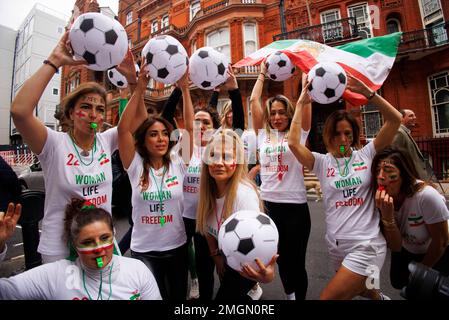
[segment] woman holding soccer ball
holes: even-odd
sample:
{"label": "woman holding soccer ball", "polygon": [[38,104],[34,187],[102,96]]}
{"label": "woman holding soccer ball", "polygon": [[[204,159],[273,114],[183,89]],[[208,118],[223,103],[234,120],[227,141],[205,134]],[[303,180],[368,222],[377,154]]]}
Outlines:
{"label": "woman holding soccer ball", "polygon": [[260,270],[255,270],[249,266],[244,266],[241,274],[225,264],[224,258],[220,253],[217,239],[220,226],[232,213],[242,210],[264,211],[256,187],[247,177],[247,170],[244,158],[243,145],[238,135],[230,129],[223,129],[209,141],[204,152],[201,174],[201,181],[196,223],[197,230],[206,237],[210,254],[215,262],[215,266],[221,282],[216,298],[218,300],[251,300],[247,293],[257,282],[270,282],[274,277],[274,264],[276,260],[276,255],[266,267],[259,261]]}
{"label": "woman holding soccer ball", "polygon": [[[253,89],[250,101],[254,129],[257,134],[257,142],[258,156],[260,164],[261,189],[261,197],[264,202],[267,213],[274,221],[279,231],[279,257],[278,261],[280,277],[288,300],[304,300],[306,296],[308,281],[307,273],[305,267],[305,257],[311,226],[309,209],[307,204],[306,189],[304,183],[303,168],[296,160],[288,145],[287,140],[290,135],[290,126],[294,111],[293,107],[288,98],[282,95],[277,95],[268,99],[264,107],[260,104],[266,72],[266,66],[264,61],[261,65],[261,72]],[[301,136],[296,137],[305,145],[311,125],[310,105],[305,107],[303,111],[302,130]]]}
{"label": "woman holding soccer ball", "polygon": [[342,110],[336,111],[329,116],[324,125],[323,139],[328,151],[325,155],[313,152],[298,142],[302,129],[303,108],[311,103],[308,91],[310,83],[305,85],[297,102],[288,140],[289,147],[299,162],[314,172],[320,181],[323,191],[327,227],[326,238],[332,267],[336,273],[321,293],[320,299],[351,299],[358,295],[374,299],[387,299],[380,291],[370,285],[373,281],[369,276],[378,274],[383,265],[386,253],[386,243],[379,227],[379,216],[375,210],[375,205],[370,186],[371,182],[371,164],[376,153],[382,150],[392,142],[401,122],[401,114],[389,103],[359,80],[349,75],[347,89],[355,93],[365,96],[370,102],[378,107],[384,119],[384,124],[375,139],[360,149],[360,129],[357,121],[349,112]]}
{"label": "woman holding soccer ball", "polygon": [[[42,225],[42,231],[38,251],[42,254],[43,262],[47,263],[64,258],[68,255],[68,246],[63,240],[63,214],[66,203],[73,197],[83,198],[91,201],[111,213],[112,183],[111,154],[118,148],[117,139],[117,132],[115,128],[101,133],[107,105],[105,89],[97,83],[89,82],[81,85],[66,96],[62,102],[65,117],[70,126],[68,133],[57,132],[47,127],[33,114],[45,89],[55,73],[63,66],[73,66],[86,64],[86,61],[77,61],[73,59],[67,32],[61,39],[48,58],[37,72],[25,82],[12,103],[11,114],[16,127],[32,151],[36,154],[42,165],[46,189],[45,213]],[[122,73],[126,75],[129,83],[136,83],[136,73],[130,52],[121,66]],[[142,109],[136,117],[146,117],[146,110]],[[131,129],[133,131],[137,128],[134,124]]]}

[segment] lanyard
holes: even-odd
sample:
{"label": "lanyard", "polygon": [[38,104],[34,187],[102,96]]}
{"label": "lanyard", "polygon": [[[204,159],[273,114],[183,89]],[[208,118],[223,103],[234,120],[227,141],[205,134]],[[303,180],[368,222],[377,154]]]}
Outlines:
{"label": "lanyard", "polygon": [[353,154],[353,152],[351,152],[350,158],[347,160],[344,159],[344,161],[345,165],[343,169],[343,172],[341,172],[340,165],[339,161],[334,157],[334,158],[336,162],[338,167],[338,171],[341,177],[346,177],[349,173],[349,165],[351,161]]}
{"label": "lanyard", "polygon": [[[102,274],[102,270],[100,270],[100,284],[98,292],[97,299],[95,300],[103,300],[102,289],[102,282],[103,277]],[[109,284],[110,288],[109,292],[109,296],[107,300],[110,300],[112,293],[112,284],[111,277],[114,263],[113,265],[113,262],[110,268],[109,279]],[[83,278],[83,285],[84,289],[87,294],[89,298],[89,300],[93,300],[87,289],[85,281],[85,275],[84,268],[82,272]]]}
{"label": "lanyard", "polygon": [[218,228],[217,229],[217,236],[220,229],[223,219],[223,216],[225,204],[223,201],[223,206],[221,211],[221,215],[219,219],[218,216],[218,210],[216,207],[215,212],[215,216]]}
{"label": "lanyard", "polygon": [[163,216],[164,212],[163,205],[163,199],[162,192],[164,179],[166,171],[166,167],[164,167],[164,169],[161,180],[160,187],[158,186],[157,181],[153,173],[153,169],[151,168],[150,167],[150,172],[156,186],[158,196],[160,205],[161,215],[160,221],[161,227],[163,227],[165,223],[165,217]]}

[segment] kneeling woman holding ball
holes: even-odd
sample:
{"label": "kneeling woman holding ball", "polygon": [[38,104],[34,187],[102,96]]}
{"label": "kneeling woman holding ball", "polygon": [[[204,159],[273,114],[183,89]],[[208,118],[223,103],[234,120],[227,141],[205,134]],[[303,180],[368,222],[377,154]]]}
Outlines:
{"label": "kneeling woman holding ball", "polygon": [[247,167],[244,161],[244,151],[242,142],[236,133],[229,129],[225,129],[215,135],[208,144],[204,153],[203,166],[201,173],[200,195],[198,204],[197,219],[197,231],[206,236],[211,254],[214,260],[221,283],[215,300],[252,300],[246,293],[258,282],[270,282],[274,277],[274,266],[277,256],[274,256],[266,267],[259,261],[258,265],[261,270],[257,271],[245,264],[240,273],[227,266],[224,259],[219,250],[217,238],[220,227],[231,214],[241,210],[262,211],[262,205],[256,187],[247,177]]}

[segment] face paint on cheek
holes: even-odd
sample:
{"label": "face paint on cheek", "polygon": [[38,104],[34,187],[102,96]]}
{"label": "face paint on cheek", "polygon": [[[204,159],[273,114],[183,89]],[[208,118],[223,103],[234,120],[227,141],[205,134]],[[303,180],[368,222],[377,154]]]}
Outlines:
{"label": "face paint on cheek", "polygon": [[81,111],[78,111],[74,114],[80,118],[85,118],[87,116],[85,112]]}
{"label": "face paint on cheek", "polygon": [[113,248],[113,243],[114,242],[110,241],[106,243],[98,246],[93,246],[78,247],[76,248],[78,253],[87,255],[90,254],[96,254],[100,253],[104,250],[108,250]]}
{"label": "face paint on cheek", "polygon": [[236,164],[235,161],[230,165],[230,169],[233,170],[236,168]]}

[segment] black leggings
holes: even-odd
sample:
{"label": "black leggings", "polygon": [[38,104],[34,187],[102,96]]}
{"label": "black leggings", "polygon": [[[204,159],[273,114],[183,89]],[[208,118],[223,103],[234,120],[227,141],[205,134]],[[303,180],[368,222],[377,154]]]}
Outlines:
{"label": "black leggings", "polygon": [[265,206],[268,214],[273,220],[278,228],[279,236],[278,252],[279,256],[277,261],[279,268],[280,277],[286,294],[290,294],[295,293],[296,300],[305,300],[308,286],[308,278],[306,268],[306,251],[311,228],[310,212],[307,203],[300,204],[288,203],[276,203],[265,201]]}
{"label": "black leggings", "polygon": [[198,278],[199,290],[200,297],[199,298],[200,301],[211,301],[213,296],[214,284],[214,273],[215,265],[214,260],[210,257],[210,253],[207,241],[205,237],[198,233],[195,233],[195,226],[196,220],[193,219],[183,218],[188,239],[188,244],[190,240],[191,242],[192,235],[194,240],[195,256],[196,270]]}
{"label": "black leggings", "polygon": [[236,271],[226,265],[225,268],[225,272],[220,284],[220,287],[214,300],[221,301],[252,301],[248,293],[254,286],[257,283],[242,276]]}
{"label": "black leggings", "polygon": [[131,250],[131,256],[144,262],[152,272],[157,282],[163,300],[176,301],[182,301],[186,300],[187,288],[188,265],[187,260],[187,244],[185,244],[175,249],[164,251],[153,251],[142,253],[136,252]]}
{"label": "black leggings", "polygon": [[[421,262],[426,254],[414,254],[408,251],[407,251],[403,246],[400,252],[391,252],[391,256],[390,277],[391,285],[396,289],[401,289],[406,286],[407,286],[410,273],[408,269],[409,263],[413,261],[417,262]],[[449,275],[449,245],[439,260],[432,268],[433,269],[439,271],[442,275],[447,276]]]}

